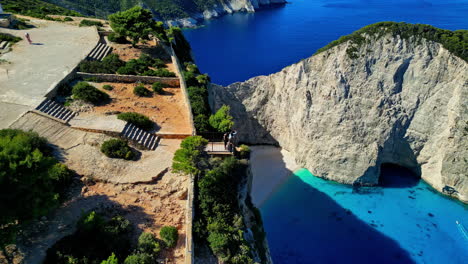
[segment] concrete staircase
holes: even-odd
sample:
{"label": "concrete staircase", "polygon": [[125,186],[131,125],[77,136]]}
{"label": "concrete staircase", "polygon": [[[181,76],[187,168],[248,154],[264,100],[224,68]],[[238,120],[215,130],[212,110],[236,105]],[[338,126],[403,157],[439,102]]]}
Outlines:
{"label": "concrete staircase", "polygon": [[91,51],[87,58],[89,60],[103,61],[102,60],[102,59],[112,52],[112,47],[111,47],[104,43],[98,43],[96,47]]}
{"label": "concrete staircase", "polygon": [[141,129],[130,123],[127,123],[121,133],[121,136],[130,140],[144,147],[149,150],[155,150],[157,146],[160,139],[159,137],[151,133],[149,133]]}
{"label": "concrete staircase", "polygon": [[76,113],[53,101],[49,99],[46,99],[38,106],[34,109],[36,110],[43,113],[53,117],[64,121],[67,122],[73,118],[76,114]]}
{"label": "concrete staircase", "polygon": [[1,41],[0,44],[0,50],[2,50],[6,48],[8,43],[7,41]]}

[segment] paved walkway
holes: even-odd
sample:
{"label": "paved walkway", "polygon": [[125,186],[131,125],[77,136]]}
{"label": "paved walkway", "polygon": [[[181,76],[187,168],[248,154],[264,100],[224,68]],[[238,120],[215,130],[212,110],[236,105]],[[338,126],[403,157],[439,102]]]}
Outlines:
{"label": "paved walkway", "polygon": [[28,30],[18,30],[0,29],[0,32],[13,34],[22,37],[28,31],[35,45],[30,45],[25,41],[21,41],[13,46],[13,50],[1,56],[0,58],[11,62],[0,64],[0,129],[7,127],[22,114],[38,105],[47,93],[52,88],[70,72],[92,49],[98,41],[99,38],[94,27],[79,27],[56,22],[37,20],[30,21],[38,27]]}

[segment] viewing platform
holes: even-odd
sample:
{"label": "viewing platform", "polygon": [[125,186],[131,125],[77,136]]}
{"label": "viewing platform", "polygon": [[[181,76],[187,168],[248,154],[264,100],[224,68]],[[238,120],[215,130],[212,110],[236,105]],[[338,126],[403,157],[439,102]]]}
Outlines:
{"label": "viewing platform", "polygon": [[224,148],[224,143],[222,142],[209,142],[207,146],[205,147],[205,151],[210,155],[214,155],[218,156],[219,155],[223,156],[227,155],[228,156],[233,155],[233,153],[229,151]]}

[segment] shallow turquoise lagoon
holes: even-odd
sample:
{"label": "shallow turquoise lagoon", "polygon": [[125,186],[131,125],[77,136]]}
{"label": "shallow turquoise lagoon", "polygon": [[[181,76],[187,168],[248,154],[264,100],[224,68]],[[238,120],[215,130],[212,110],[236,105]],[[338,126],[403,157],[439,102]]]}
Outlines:
{"label": "shallow turquoise lagoon", "polygon": [[468,211],[465,205],[440,195],[424,182],[405,178],[400,170],[386,170],[387,187],[353,189],[353,187],[335,183],[315,177],[307,170],[302,169],[296,172],[260,207],[274,263],[468,263],[468,241],[456,223],[457,220],[463,224],[468,225]]}

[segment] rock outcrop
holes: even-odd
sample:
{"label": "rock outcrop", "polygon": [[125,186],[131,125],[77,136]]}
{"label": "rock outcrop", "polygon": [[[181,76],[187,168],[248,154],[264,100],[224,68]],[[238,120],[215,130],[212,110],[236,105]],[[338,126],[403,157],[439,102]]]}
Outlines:
{"label": "rock outcrop", "polygon": [[438,190],[466,202],[468,198],[468,69],[467,62],[451,53],[440,44],[423,39],[407,38],[389,34],[379,37],[365,36],[367,40],[358,46],[348,41],[288,67],[277,73],[267,76],[260,76],[241,83],[235,83],[226,87],[214,85],[210,88],[210,103],[215,111],[224,104],[230,105],[241,141],[253,144],[277,144],[294,154],[297,162],[317,176],[348,184],[371,185],[378,184],[381,165],[385,163],[396,164],[410,169]]}
{"label": "rock outcrop", "polygon": [[221,1],[210,9],[208,9],[201,13],[196,13],[191,15],[191,17],[178,19],[174,20],[166,21],[167,24],[172,26],[189,27],[196,27],[200,21],[216,18],[226,14],[243,11],[244,12],[254,12],[259,9],[263,6],[275,5],[280,4],[285,4],[287,0],[224,0],[226,1]]}

